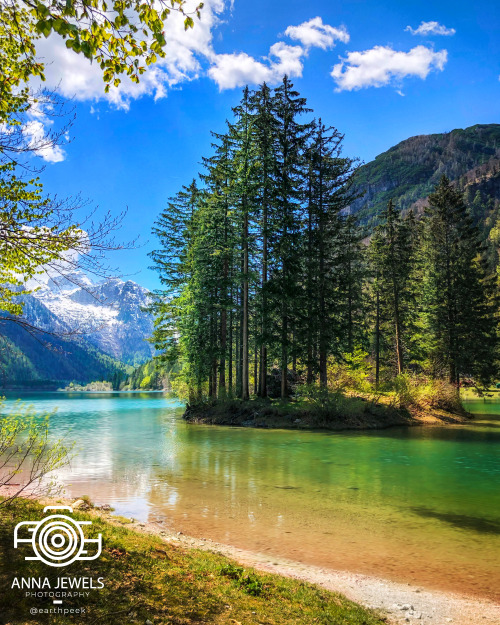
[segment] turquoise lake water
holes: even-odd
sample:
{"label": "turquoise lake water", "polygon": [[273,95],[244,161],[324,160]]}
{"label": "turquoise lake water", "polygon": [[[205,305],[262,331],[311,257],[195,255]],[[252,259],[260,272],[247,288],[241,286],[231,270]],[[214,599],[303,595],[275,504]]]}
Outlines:
{"label": "turquoise lake water", "polygon": [[182,405],[159,394],[137,393],[121,394],[35,393],[22,396],[40,411],[58,410],[51,419],[51,435],[76,441],[77,454],[69,468],[58,475],[72,496],[89,495],[94,502],[111,504],[118,514],[162,523],[172,529],[259,552],[335,569],[351,570],[432,587],[468,592],[499,599],[500,591],[500,401],[469,401],[468,408],[478,416],[466,426],[397,428],[380,431],[334,433],[216,427],[186,424],[182,419]]}

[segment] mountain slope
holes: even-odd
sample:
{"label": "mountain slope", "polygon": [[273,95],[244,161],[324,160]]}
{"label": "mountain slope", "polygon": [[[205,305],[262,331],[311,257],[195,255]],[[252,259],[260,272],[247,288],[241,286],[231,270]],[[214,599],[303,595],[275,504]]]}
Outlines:
{"label": "mountain slope", "polygon": [[360,222],[370,227],[376,224],[378,214],[385,209],[390,198],[402,211],[411,207],[420,211],[426,199],[443,174],[456,183],[466,193],[471,204],[475,199],[477,206],[477,219],[484,221],[500,201],[500,124],[489,124],[454,130],[448,133],[416,136],[408,139],[391,148],[360,168],[355,179],[355,190],[362,195],[350,205],[349,212],[358,216]]}
{"label": "mountain slope", "polygon": [[149,303],[148,290],[134,282],[114,279],[104,281],[94,284],[82,272],[74,272],[65,278],[52,278],[39,285],[33,296],[55,316],[60,324],[84,336],[85,340],[113,358],[132,364],[139,364],[150,359],[155,350],[146,340],[151,334],[153,326],[152,317],[141,309]]}
{"label": "mountain slope", "polygon": [[[72,381],[86,383],[95,380],[111,379],[116,371],[124,371],[125,367],[120,363],[80,338],[55,336],[42,332],[30,332],[12,320],[5,320],[0,323],[0,387],[43,387],[52,388]],[[52,327],[53,331],[63,333],[68,331],[50,311],[32,296],[26,296],[26,312],[32,320],[36,319],[46,328]]]}
{"label": "mountain slope", "polygon": [[27,285],[31,289],[36,289],[32,294],[23,296],[24,307],[23,320],[39,331],[31,332],[6,316],[5,321],[0,321],[0,386],[49,387],[64,385],[70,382],[82,384],[97,380],[111,380],[118,371],[124,372],[130,370],[123,363],[138,364],[150,360],[154,352],[147,340],[152,330],[152,317],[142,311],[142,307],[148,304],[148,291],[134,282],[115,279],[94,284],[83,272],[75,271],[62,278],[43,276],[35,283]]}

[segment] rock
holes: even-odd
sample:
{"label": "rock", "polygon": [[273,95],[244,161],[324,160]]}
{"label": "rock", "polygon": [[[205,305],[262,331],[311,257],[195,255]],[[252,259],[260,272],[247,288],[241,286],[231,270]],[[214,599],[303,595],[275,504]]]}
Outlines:
{"label": "rock", "polygon": [[88,509],[89,507],[88,503],[86,502],[82,499],[79,499],[77,500],[71,504],[71,507],[74,509]]}
{"label": "rock", "polygon": [[103,504],[100,509],[104,511],[111,511],[112,509],[112,507],[108,504]]}
{"label": "rock", "polygon": [[148,618],[145,622],[145,625],[153,625],[153,624]]}

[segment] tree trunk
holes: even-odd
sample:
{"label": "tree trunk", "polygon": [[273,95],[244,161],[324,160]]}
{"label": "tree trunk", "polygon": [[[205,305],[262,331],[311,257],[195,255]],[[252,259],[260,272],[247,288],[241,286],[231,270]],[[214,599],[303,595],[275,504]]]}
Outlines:
{"label": "tree trunk", "polygon": [[375,340],[375,361],[376,365],[375,380],[375,384],[377,390],[379,386],[380,376],[380,298],[379,291],[377,288],[376,297],[376,317]]}
{"label": "tree trunk", "polygon": [[313,317],[313,300],[314,296],[313,289],[313,266],[312,214],[312,173],[310,168],[309,174],[308,197],[308,275],[307,279],[308,285],[307,293],[308,307],[307,332],[307,384],[313,384]]}
{"label": "tree trunk", "polygon": [[267,350],[266,339],[267,327],[267,289],[266,291],[268,276],[268,246],[267,227],[268,215],[267,198],[264,196],[263,217],[263,240],[262,263],[262,342],[260,352],[260,397],[267,397]]}
{"label": "tree trunk", "polygon": [[259,377],[258,372],[259,356],[259,352],[257,342],[257,328],[256,330],[256,335],[254,353],[254,395],[257,396],[258,392]]}
{"label": "tree trunk", "polygon": [[249,287],[248,280],[249,262],[248,239],[248,213],[245,209],[244,220],[243,245],[244,246],[243,267],[243,317],[242,340],[242,392],[241,396],[243,400],[249,400],[249,349],[248,340],[249,302]]}
{"label": "tree trunk", "polygon": [[394,304],[394,310],[395,332],[396,351],[397,363],[397,371],[398,375],[402,374],[404,369],[403,356],[401,329],[400,315],[399,306],[399,294],[396,286],[393,282]]}
{"label": "tree trunk", "polygon": [[231,307],[229,315],[229,332],[228,367],[228,393],[231,398],[233,395],[233,289],[231,284],[230,291],[230,303]]}

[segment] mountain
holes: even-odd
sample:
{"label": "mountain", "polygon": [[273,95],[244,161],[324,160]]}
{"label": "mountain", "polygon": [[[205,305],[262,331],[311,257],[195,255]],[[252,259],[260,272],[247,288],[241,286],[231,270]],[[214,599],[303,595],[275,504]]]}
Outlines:
{"label": "mountain", "polygon": [[136,365],[150,360],[154,352],[152,347],[146,340],[151,334],[153,322],[151,316],[140,309],[148,303],[148,291],[134,282],[115,279],[94,283],[82,272],[77,271],[61,277],[44,276],[27,287],[36,289],[29,295],[22,296],[24,307],[23,319],[29,325],[25,327],[11,320],[2,321],[0,325],[0,386],[52,387],[71,382],[82,384],[95,380],[111,380],[118,372],[122,377],[132,369],[123,363]]}
{"label": "mountain", "polygon": [[457,129],[447,133],[415,136],[403,141],[359,168],[355,178],[355,190],[361,196],[349,206],[348,212],[357,216],[360,222],[370,228],[376,224],[379,213],[386,208],[388,200],[392,199],[398,208],[404,211],[411,208],[421,213],[426,203],[426,199],[443,174],[456,183],[465,195],[477,221],[489,229],[494,225],[500,201],[500,124],[474,125],[464,129]]}
{"label": "mountain", "polygon": [[[125,366],[83,340],[64,338],[34,331],[29,331],[12,321],[1,321],[0,326],[0,388],[55,388],[74,382],[84,384],[94,380],[110,380],[120,371],[123,375],[128,371]],[[47,318],[47,309],[43,310],[43,305],[37,303],[35,298],[31,298],[30,306],[39,314],[41,318]]]}
{"label": "mountain", "polygon": [[139,364],[151,358],[154,352],[153,347],[145,339],[150,336],[153,328],[152,316],[141,309],[149,303],[148,290],[133,281],[126,281],[116,278],[94,283],[82,272],[74,272],[61,277],[50,278],[39,285],[33,296],[57,318],[58,322],[76,333],[84,336],[85,340],[113,358],[129,364]]}

